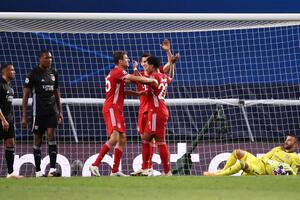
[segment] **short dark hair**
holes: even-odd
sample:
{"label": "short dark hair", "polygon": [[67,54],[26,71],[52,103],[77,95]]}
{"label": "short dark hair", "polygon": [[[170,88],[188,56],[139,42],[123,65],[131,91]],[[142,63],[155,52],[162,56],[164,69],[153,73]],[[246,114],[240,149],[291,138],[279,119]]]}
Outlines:
{"label": "short dark hair", "polygon": [[290,133],[288,134],[287,135],[287,136],[294,137],[296,140],[298,144],[300,142],[300,138],[296,135],[298,134]]}
{"label": "short dark hair", "polygon": [[4,70],[8,68],[10,66],[14,64],[10,63],[6,63],[2,65],[1,66],[1,74],[3,74]]}
{"label": "short dark hair", "polygon": [[145,52],[141,55],[141,59],[145,57],[146,57],[146,58],[151,56],[151,54],[149,53],[145,53]]}
{"label": "short dark hair", "polygon": [[147,60],[148,64],[152,65],[156,68],[159,68],[160,66],[160,59],[159,58],[154,56],[150,56],[150,58],[149,56]]}
{"label": "short dark hair", "polygon": [[41,49],[39,53],[39,57],[40,59],[43,55],[44,54],[52,53],[47,49]]}
{"label": "short dark hair", "polygon": [[113,53],[113,60],[116,65],[118,64],[119,60],[123,60],[125,54],[126,56],[127,52],[125,51],[116,51],[114,52]]}

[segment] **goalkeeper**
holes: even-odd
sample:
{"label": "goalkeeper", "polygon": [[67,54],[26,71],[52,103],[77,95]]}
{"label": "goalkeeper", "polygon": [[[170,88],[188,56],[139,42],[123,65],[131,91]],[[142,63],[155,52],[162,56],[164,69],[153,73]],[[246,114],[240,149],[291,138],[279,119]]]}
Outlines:
{"label": "goalkeeper", "polygon": [[215,172],[204,172],[204,176],[221,176],[232,175],[237,173],[241,170],[243,171],[243,175],[297,175],[298,169],[300,165],[300,158],[295,151],[298,146],[299,142],[299,138],[294,135],[288,135],[283,145],[274,148],[263,156],[262,158],[257,158],[252,154],[246,151],[238,149],[234,150],[229,157],[223,169]]}

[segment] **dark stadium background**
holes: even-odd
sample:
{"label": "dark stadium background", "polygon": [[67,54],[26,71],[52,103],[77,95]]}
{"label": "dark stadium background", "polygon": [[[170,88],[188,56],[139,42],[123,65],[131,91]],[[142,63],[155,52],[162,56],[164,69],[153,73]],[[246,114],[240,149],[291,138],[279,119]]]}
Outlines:
{"label": "dark stadium background", "polygon": [[26,3],[21,3],[17,0],[1,0],[0,12],[9,11],[21,11],[28,12],[32,11],[39,12],[113,12],[135,12],[133,13],[142,12],[180,12],[184,13],[188,12],[199,13],[225,13],[232,12],[236,13],[245,12],[285,12],[287,13],[300,11],[300,2],[296,0],[274,0],[270,1],[264,0],[253,0],[249,1],[241,0],[210,0],[203,0],[199,1],[195,0],[175,1],[167,0],[156,0],[146,1],[132,0],[128,1],[116,0],[112,0],[108,1],[104,0],[92,0],[88,1],[78,0],[75,1],[67,0],[54,1],[48,0],[39,1],[35,0],[27,0]]}

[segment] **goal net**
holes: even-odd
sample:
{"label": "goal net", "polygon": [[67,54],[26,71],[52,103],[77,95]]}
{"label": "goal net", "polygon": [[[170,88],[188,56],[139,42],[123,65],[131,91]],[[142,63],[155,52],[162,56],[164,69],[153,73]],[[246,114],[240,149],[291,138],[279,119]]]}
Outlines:
{"label": "goal net", "polygon": [[[108,139],[101,111],[105,96],[105,76],[113,66],[112,51],[125,49],[132,60],[138,60],[143,52],[148,52],[161,58],[164,64],[168,61],[159,44],[167,37],[171,42],[172,51],[181,53],[180,61],[176,65],[175,80],[168,89],[167,100],[170,112],[170,117],[167,129],[167,140],[170,150],[170,166],[180,174],[177,160],[185,154],[190,155],[189,172],[193,175],[200,175],[208,169],[213,170],[221,167],[231,151],[236,148],[241,148],[259,156],[273,147],[282,143],[285,135],[289,133],[298,133],[300,124],[299,76],[300,54],[300,15],[252,14],[91,14],[75,13],[71,14],[61,13],[0,13],[0,63],[13,63],[17,73],[16,80],[12,82],[15,93],[14,103],[16,127],[16,141],[15,170],[26,176],[34,176],[34,161],[32,153],[33,134],[27,129],[20,128],[21,101],[23,84],[27,73],[38,64],[38,54],[40,49],[47,48],[52,52],[54,60],[53,67],[58,71],[63,107],[64,123],[59,126],[57,135],[59,156],[57,161],[63,176],[79,175],[90,176],[88,169],[102,145]],[[141,142],[137,131],[138,99],[127,97],[125,103],[124,113],[127,129],[126,135],[128,140],[121,164],[122,171],[127,174],[140,168],[141,162]],[[113,160],[111,151],[104,159],[99,169],[102,175],[109,175]],[[42,170],[49,169],[45,140],[42,147]],[[4,176],[6,172],[3,145],[1,145],[0,158],[0,176]],[[155,174],[159,175],[162,169],[157,151],[153,158]],[[128,88],[135,89],[135,84]],[[128,68],[130,74],[133,68]]]}

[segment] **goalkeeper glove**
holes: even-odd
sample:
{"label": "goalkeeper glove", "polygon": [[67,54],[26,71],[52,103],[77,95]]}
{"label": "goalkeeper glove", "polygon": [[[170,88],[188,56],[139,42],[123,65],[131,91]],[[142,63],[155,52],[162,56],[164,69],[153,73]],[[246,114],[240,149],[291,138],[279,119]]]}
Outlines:
{"label": "goalkeeper glove", "polygon": [[280,163],[277,168],[276,167],[273,171],[274,175],[291,175],[293,174],[293,170],[292,169],[288,164],[284,163]]}
{"label": "goalkeeper glove", "polygon": [[294,174],[293,173],[293,170],[290,165],[289,165],[285,163],[281,163],[280,165],[281,165],[285,172],[289,174],[290,175]]}

